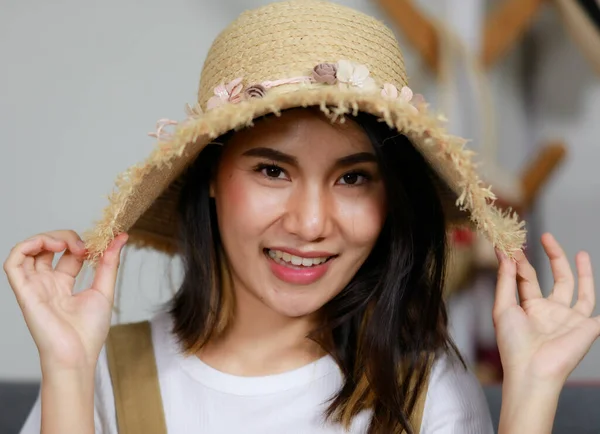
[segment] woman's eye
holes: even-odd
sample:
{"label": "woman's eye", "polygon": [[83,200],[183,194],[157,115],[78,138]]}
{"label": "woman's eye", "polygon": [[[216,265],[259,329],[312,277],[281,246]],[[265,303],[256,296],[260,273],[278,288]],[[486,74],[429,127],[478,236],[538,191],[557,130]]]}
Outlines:
{"label": "woman's eye", "polygon": [[262,174],[268,178],[272,178],[285,179],[285,175],[284,170],[277,166],[263,166],[261,169]]}
{"label": "woman's eye", "polygon": [[368,181],[368,176],[364,174],[356,172],[351,172],[353,173],[348,173],[344,175],[340,178],[340,184],[345,185],[361,185]]}

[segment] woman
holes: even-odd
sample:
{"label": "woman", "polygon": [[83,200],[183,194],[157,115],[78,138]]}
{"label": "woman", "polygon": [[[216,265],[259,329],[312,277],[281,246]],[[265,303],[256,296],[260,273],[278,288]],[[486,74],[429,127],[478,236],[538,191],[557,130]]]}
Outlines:
{"label": "woman", "polygon": [[[570,309],[574,285],[567,258],[549,234],[542,239],[557,281],[551,297],[543,299],[534,271],[520,251],[523,235],[519,221],[499,214],[488,200],[490,192],[481,186],[460,139],[447,136],[427,113],[423,104],[411,105],[400,53],[388,29],[369,17],[330,3],[306,0],[278,3],[244,14],[217,38],[205,63],[198,104],[171,135],[159,124],[157,149],[144,164],[131,168],[119,180],[103,219],[83,241],[71,230],[41,234],[15,246],[4,266],[39,351],[42,370],[41,394],[22,433],[50,433],[215,432],[274,433],[382,433],[399,432],[446,433],[493,432],[481,390],[461,361],[448,337],[442,295],[447,224],[466,215],[497,244],[500,270],[494,315],[505,374],[500,432],[549,433],[562,383],[600,333],[600,320],[589,318],[595,301],[589,256],[578,255],[579,302]],[[134,244],[180,255],[184,263],[183,282],[168,308],[151,320],[151,363],[145,358],[120,359],[122,353],[148,352],[142,327],[109,330],[120,251],[128,239]],[[85,258],[98,264],[91,288],[72,296],[73,284]],[[462,209],[451,209],[456,194]],[[54,268],[54,254],[65,252]]]}

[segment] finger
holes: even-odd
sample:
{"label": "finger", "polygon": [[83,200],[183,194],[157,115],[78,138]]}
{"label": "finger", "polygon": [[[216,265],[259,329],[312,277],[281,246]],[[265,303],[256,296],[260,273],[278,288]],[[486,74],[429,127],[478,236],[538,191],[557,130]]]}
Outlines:
{"label": "finger", "polygon": [[4,269],[7,275],[9,282],[13,288],[15,290],[24,283],[28,273],[35,273],[34,257],[46,249],[57,252],[65,249],[65,243],[54,240],[45,240],[42,236],[37,236],[17,244],[12,250],[4,264]]}
{"label": "finger", "polygon": [[554,288],[549,298],[566,306],[570,306],[572,302],[574,289],[574,277],[568,260],[561,246],[550,233],[542,235],[542,243],[545,251],[549,259],[554,279]]}
{"label": "finger", "polygon": [[53,238],[64,241],[72,252],[83,253],[85,250],[85,245],[78,233],[72,230],[57,230],[55,231],[51,231],[44,234]]}
{"label": "finger", "polygon": [[[60,268],[68,267],[67,268],[72,271],[73,269],[73,262],[72,255],[68,254],[70,252],[75,255],[82,256],[84,255],[86,251],[84,243],[76,232],[71,230],[57,230],[38,235],[39,236],[62,242],[66,244],[67,251],[63,257],[66,255],[66,259]],[[54,252],[43,252],[36,257],[35,265],[36,271],[51,271],[53,268]]]}
{"label": "finger", "polygon": [[585,252],[580,252],[576,258],[576,262],[578,273],[578,299],[574,307],[574,309],[588,318],[594,310],[595,304],[595,288],[591,262],[589,254]]}
{"label": "finger", "polygon": [[85,261],[85,250],[82,252],[74,252],[67,250],[62,256],[59,260],[55,268],[56,271],[59,272],[64,273],[74,278],[79,274],[82,268]]}
{"label": "finger", "polygon": [[34,260],[34,268],[36,272],[52,271],[53,267],[53,261],[56,253],[64,251],[67,246],[66,242],[51,235],[53,233],[51,232],[38,235],[33,238],[41,239],[42,243],[38,252],[30,254]]}
{"label": "finger", "polygon": [[495,251],[498,258],[499,264],[493,315],[495,318],[507,309],[517,304],[516,293],[517,289],[516,280],[516,264],[504,254],[497,250]]}
{"label": "finger", "polygon": [[35,272],[35,260],[32,256],[27,256],[24,260],[22,267],[27,277],[28,276],[29,276]]}
{"label": "finger", "polygon": [[23,250],[26,245],[35,242],[34,240],[27,240],[14,246],[11,250],[3,265],[3,269],[8,279],[9,283],[15,292],[16,294],[18,288],[25,282],[28,272],[33,269],[33,258],[28,257]]}
{"label": "finger", "polygon": [[[34,268],[36,272],[52,271],[53,267],[53,262],[55,254],[56,253],[52,252],[45,251],[40,253],[34,257]],[[63,251],[64,249],[59,250]]]}
{"label": "finger", "polygon": [[103,255],[98,263],[92,287],[105,295],[108,300],[112,303],[114,299],[114,292],[120,259],[120,253],[128,238],[127,234],[123,233],[115,237]]}
{"label": "finger", "polygon": [[519,296],[521,302],[529,300],[538,299],[543,297],[539,284],[536,271],[530,263],[524,253],[521,251],[515,254],[517,273],[517,284]]}

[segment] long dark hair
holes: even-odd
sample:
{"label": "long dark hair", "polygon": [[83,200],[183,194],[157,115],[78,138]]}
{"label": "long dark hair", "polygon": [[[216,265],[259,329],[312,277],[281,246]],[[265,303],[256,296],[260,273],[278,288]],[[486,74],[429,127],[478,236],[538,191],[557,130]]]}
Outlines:
{"label": "long dark hair", "polygon": [[[413,433],[410,418],[419,394],[424,391],[431,356],[440,351],[456,350],[448,335],[446,310],[442,298],[444,282],[446,247],[446,230],[444,214],[436,187],[436,177],[422,156],[407,139],[371,115],[361,113],[353,118],[364,130],[373,144],[386,189],[388,214],[380,235],[371,254],[347,286],[323,307],[325,323],[309,336],[335,359],[344,375],[344,385],[331,401],[326,413],[329,418],[348,427],[354,416],[364,409],[372,409],[373,415],[368,434]],[[172,301],[170,310],[175,322],[174,331],[188,351],[195,351],[225,327],[231,316],[232,296],[220,290],[223,277],[221,247],[214,204],[209,195],[209,183],[220,156],[220,146],[208,146],[186,173],[179,206],[180,218],[181,250],[185,273],[182,285]]]}

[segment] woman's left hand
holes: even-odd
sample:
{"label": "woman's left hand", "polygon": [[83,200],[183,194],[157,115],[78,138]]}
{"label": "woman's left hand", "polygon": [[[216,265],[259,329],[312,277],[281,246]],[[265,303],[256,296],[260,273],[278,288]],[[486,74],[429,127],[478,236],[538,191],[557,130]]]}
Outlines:
{"label": "woman's left hand", "polygon": [[498,253],[500,265],[493,316],[498,344],[504,371],[504,378],[518,381],[526,379],[528,383],[553,384],[560,388],[600,335],[600,317],[591,317],[595,304],[595,291],[590,256],[582,251],[576,257],[578,276],[578,300],[571,308],[574,290],[575,280],[565,253],[551,234],[545,234],[542,238],[542,244],[550,262],[555,283],[552,293],[545,299],[542,294],[535,271],[523,253],[519,252],[513,261]]}

